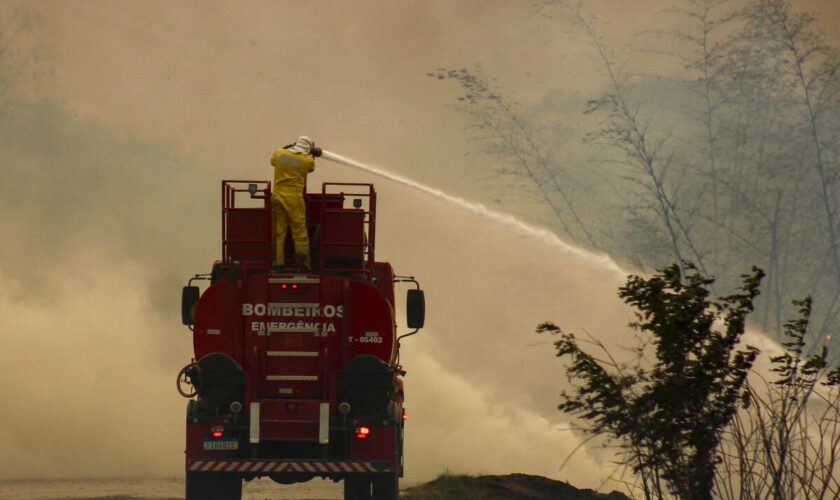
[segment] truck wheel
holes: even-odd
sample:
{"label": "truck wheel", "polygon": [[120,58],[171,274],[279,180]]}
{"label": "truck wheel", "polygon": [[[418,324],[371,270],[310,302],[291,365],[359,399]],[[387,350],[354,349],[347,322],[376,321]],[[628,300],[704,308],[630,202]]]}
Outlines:
{"label": "truck wheel", "polygon": [[344,500],[371,500],[371,479],[366,475],[351,475],[344,478]]}
{"label": "truck wheel", "polygon": [[242,482],[239,476],[225,474],[194,472],[187,472],[186,481],[186,500],[241,500],[242,492]]}
{"label": "truck wheel", "polygon": [[392,473],[378,474],[373,478],[373,500],[397,500],[399,495],[399,479],[397,471]]}

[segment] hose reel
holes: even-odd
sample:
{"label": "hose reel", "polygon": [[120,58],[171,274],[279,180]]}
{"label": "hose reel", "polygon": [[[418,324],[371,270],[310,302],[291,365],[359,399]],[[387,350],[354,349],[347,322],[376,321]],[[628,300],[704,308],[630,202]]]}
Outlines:
{"label": "hose reel", "polygon": [[[219,353],[211,353],[193,362],[182,368],[178,375],[177,382],[178,391],[183,397],[192,398],[197,396],[207,404],[228,407],[233,401],[242,400],[242,395],[245,379],[245,373],[235,360],[227,354]],[[186,385],[192,385],[192,390],[187,390]]]}
{"label": "hose reel", "polygon": [[[180,395],[186,398],[193,398],[198,394],[201,383],[201,366],[193,360],[191,363],[182,368],[178,374],[176,381],[176,387]],[[192,390],[188,391],[186,388],[187,384],[192,386]]]}

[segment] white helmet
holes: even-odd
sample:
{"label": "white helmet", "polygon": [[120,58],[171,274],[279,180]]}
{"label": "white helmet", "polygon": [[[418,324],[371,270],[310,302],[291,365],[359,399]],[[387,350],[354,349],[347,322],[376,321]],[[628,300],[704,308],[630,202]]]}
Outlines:
{"label": "white helmet", "polygon": [[292,147],[288,148],[288,150],[295,153],[304,154],[310,154],[313,141],[307,136],[300,136]]}

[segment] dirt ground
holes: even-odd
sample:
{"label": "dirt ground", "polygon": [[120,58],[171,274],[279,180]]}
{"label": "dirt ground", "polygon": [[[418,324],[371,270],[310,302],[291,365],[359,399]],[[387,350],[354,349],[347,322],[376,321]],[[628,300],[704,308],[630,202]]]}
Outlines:
{"label": "dirt ground", "polygon": [[[41,500],[52,499],[56,500],[83,499],[117,500],[158,499],[184,499],[184,483],[182,478],[162,478],[158,479],[97,479],[75,480],[0,480],[0,500]],[[321,480],[313,480],[306,483],[291,485],[279,485],[266,478],[245,483],[243,489],[243,499],[252,500],[314,500],[330,500],[343,498],[342,484]]]}
{"label": "dirt ground", "polygon": [[[475,476],[444,474],[433,481],[420,485],[406,485],[401,496],[413,500],[441,499],[504,500],[520,499],[525,500],[630,500],[625,495],[615,492],[607,494],[578,489],[566,483],[539,476],[516,474],[497,476]],[[156,479],[102,479],[68,480],[0,480],[0,500],[80,500],[84,499],[115,500],[183,499],[184,485],[182,478],[160,478]],[[323,480],[313,480],[306,483],[291,485],[277,485],[267,478],[244,483],[243,500],[327,500],[342,499],[343,491],[342,484]]]}
{"label": "dirt ground", "polygon": [[406,500],[438,500],[442,499],[463,500],[632,500],[620,492],[601,493],[586,489],[579,489],[565,482],[538,476],[518,473],[503,475],[484,475],[476,476],[445,473],[432,481],[415,487],[407,488],[401,496]]}

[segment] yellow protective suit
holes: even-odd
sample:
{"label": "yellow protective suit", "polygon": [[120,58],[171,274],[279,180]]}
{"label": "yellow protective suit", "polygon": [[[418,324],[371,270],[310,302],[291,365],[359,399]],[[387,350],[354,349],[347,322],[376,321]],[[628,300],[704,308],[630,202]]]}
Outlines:
{"label": "yellow protective suit", "polygon": [[305,187],[306,176],[315,169],[314,158],[307,154],[297,153],[284,149],[279,149],[272,156],[271,163],[274,168],[274,180],[271,204],[274,221],[275,251],[275,265],[285,266],[284,244],[287,232],[290,228],[298,260],[308,269],[311,268],[309,242],[306,224],[306,212],[303,194]]}

